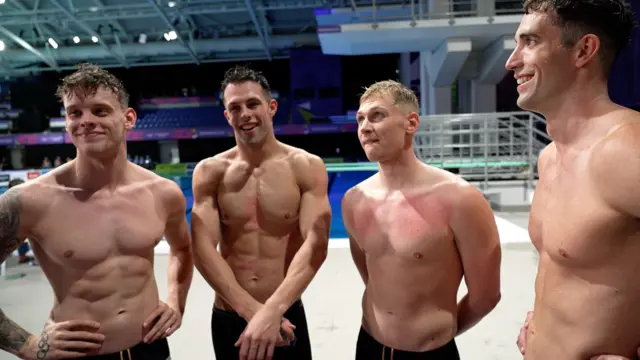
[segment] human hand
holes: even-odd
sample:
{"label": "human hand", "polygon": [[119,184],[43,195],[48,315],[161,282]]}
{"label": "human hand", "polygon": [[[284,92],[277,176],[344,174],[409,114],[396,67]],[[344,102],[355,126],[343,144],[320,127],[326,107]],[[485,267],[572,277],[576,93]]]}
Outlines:
{"label": "human hand", "polygon": [[145,330],[146,334],[143,340],[144,342],[149,344],[163,338],[168,337],[174,333],[181,326],[182,316],[176,306],[172,306],[160,301],[158,306],[148,317],[143,324],[143,329]]}
{"label": "human hand", "polygon": [[[283,346],[288,344],[293,338],[293,330],[296,327],[287,320],[282,318],[281,314],[274,308],[270,306],[262,306],[251,319],[235,344],[236,347],[240,347],[240,360],[247,360],[264,359],[271,360],[276,346]],[[286,342],[284,337],[287,338]]]}
{"label": "human hand", "polygon": [[533,311],[529,311],[526,316],[524,324],[521,328],[519,334],[517,341],[517,344],[518,348],[522,355],[526,354],[525,353],[526,337],[529,326],[533,315]]}
{"label": "human hand", "polygon": [[49,319],[45,325],[43,332],[39,335],[34,335],[29,338],[19,353],[19,357],[26,360],[39,360],[43,359],[52,360],[78,358],[97,354],[102,346],[105,339],[104,335],[96,332],[100,329],[100,324],[96,322],[87,320],[72,320],[57,323]]}
{"label": "human hand", "polygon": [[[633,359],[627,358],[622,356],[612,355],[600,355],[590,358],[590,360],[633,360],[635,359]],[[640,359],[640,348],[638,348],[636,354],[638,359],[639,357]]]}

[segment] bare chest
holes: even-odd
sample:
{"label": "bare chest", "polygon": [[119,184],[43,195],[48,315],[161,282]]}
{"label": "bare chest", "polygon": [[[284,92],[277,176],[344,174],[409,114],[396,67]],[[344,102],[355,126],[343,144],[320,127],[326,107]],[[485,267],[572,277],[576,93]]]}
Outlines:
{"label": "bare chest", "polygon": [[629,222],[618,213],[606,205],[600,196],[597,189],[590,181],[584,172],[551,171],[546,175],[541,177],[532,204],[529,227],[530,236],[537,249],[546,253],[557,262],[568,266],[583,267],[595,265],[599,262],[607,260],[616,249],[615,245],[629,228]]}
{"label": "bare chest", "polygon": [[36,237],[49,258],[62,265],[80,268],[88,268],[113,256],[125,256],[148,257],[152,255],[154,248],[163,237],[165,221],[158,212],[152,196],[129,194],[126,196],[119,196],[108,199],[78,201],[69,197],[57,200],[55,211],[49,212],[36,228]]}
{"label": "bare chest", "polygon": [[452,235],[448,222],[447,210],[437,201],[418,197],[411,199],[403,198],[391,200],[383,200],[368,199],[364,201],[354,215],[354,227],[355,235],[366,254],[371,257],[391,255],[409,259],[421,259],[437,254],[445,246],[451,246]]}
{"label": "bare chest", "polygon": [[249,226],[262,227],[266,224],[292,224],[298,219],[301,196],[295,176],[289,168],[281,166],[273,166],[244,171],[240,169],[230,172],[225,177],[218,198],[222,221],[229,224],[248,224]]}

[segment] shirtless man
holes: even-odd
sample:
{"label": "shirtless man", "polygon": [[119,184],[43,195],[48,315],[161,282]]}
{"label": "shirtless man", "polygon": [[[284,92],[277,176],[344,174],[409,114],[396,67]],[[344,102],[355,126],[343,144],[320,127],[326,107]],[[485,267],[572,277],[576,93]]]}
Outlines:
{"label": "shirtless man", "polygon": [[[343,221],[349,235],[352,257],[366,287],[363,298],[363,317],[356,350],[356,360],[386,359],[388,355],[392,359],[460,359],[454,338],[475,325],[496,306],[500,298],[500,273],[501,251],[497,228],[492,210],[483,196],[476,188],[449,172],[429,166],[417,159],[413,151],[413,136],[419,125],[418,102],[412,90],[394,81],[383,81],[373,85],[362,95],[357,115],[359,140],[369,160],[378,162],[379,172],[347,191],[342,200]],[[463,275],[468,289],[466,296],[457,304],[457,294]]]}
{"label": "shirtless man", "polygon": [[518,342],[521,351],[527,360],[585,360],[605,354],[635,358],[640,341],[640,281],[637,276],[640,269],[640,189],[637,184],[640,177],[640,114],[612,102],[608,96],[607,78],[617,55],[626,45],[633,30],[634,17],[630,8],[620,0],[569,0],[562,2],[543,0],[527,0],[525,4],[525,15],[516,34],[517,47],[505,65],[518,79],[518,105],[524,109],[541,113],[546,119],[548,132],[554,141],[542,151],[538,159],[539,181],[532,204],[529,227],[530,238],[540,254],[535,290],[534,312],[529,317]]}
{"label": "shirtless man", "polygon": [[[133,109],[127,107],[128,95],[120,82],[106,71],[91,65],[82,65],[79,70],[63,79],[58,91],[66,110],[66,128],[77,150],[75,159],[35,179],[10,189],[0,197],[0,263],[28,236],[38,260],[53,289],[54,305],[44,330],[40,335],[32,335],[10,320],[0,310],[0,348],[24,359],[62,359],[99,356],[103,360],[165,360],[170,358],[167,338],[180,327],[193,272],[190,234],[185,215],[186,202],[178,185],[127,161],[126,132],[135,126],[136,115]],[[154,248],[165,235],[170,246],[167,302],[161,302],[154,276]]]}
{"label": "shirtless man", "polygon": [[[222,87],[225,115],[234,132],[237,144],[234,148],[198,163],[193,174],[194,205],[192,211],[192,227],[196,267],[216,292],[211,328],[213,344],[217,359],[282,359],[311,360],[311,350],[305,314],[300,297],[326,258],[331,214],[327,193],[328,177],[323,161],[318,157],[279,142],[275,138],[272,119],[277,110],[277,101],[272,98],[267,80],[258,72],[242,67],[235,67],[226,72]],[[291,341],[294,326],[296,341]]]}

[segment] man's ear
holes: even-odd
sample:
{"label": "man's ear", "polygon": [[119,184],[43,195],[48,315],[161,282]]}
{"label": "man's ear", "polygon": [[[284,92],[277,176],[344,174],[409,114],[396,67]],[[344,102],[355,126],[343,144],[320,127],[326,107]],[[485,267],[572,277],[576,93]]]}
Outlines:
{"label": "man's ear", "polygon": [[271,117],[275,116],[276,113],[278,108],[278,104],[277,100],[273,99],[270,99],[268,104],[269,106],[269,113]]}
{"label": "man's ear", "polygon": [[574,59],[576,67],[581,68],[586,66],[592,62],[600,50],[601,44],[599,37],[593,34],[586,34],[577,42],[574,48],[575,57]]}
{"label": "man's ear", "polygon": [[413,134],[419,129],[420,121],[419,115],[415,112],[410,112],[407,116],[407,124],[406,131],[411,134]]}
{"label": "man's ear", "polygon": [[125,111],[125,129],[128,131],[133,129],[134,128],[137,121],[137,114],[134,109],[128,107]]}

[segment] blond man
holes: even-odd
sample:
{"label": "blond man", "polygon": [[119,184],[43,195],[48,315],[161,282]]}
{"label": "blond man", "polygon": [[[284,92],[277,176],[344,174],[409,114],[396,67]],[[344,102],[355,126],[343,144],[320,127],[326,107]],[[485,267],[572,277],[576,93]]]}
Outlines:
{"label": "blond man", "polygon": [[[500,298],[500,273],[501,251],[495,219],[488,203],[476,188],[453,174],[427,165],[417,159],[412,149],[414,133],[419,129],[418,100],[411,90],[393,80],[374,83],[362,96],[357,116],[359,140],[369,160],[378,162],[379,172],[348,190],[342,201],[343,220],[349,235],[352,257],[365,285],[362,324],[357,342],[356,359],[460,359],[454,338],[474,326],[496,306]],[[457,303],[457,292],[464,275],[468,293]]]}

